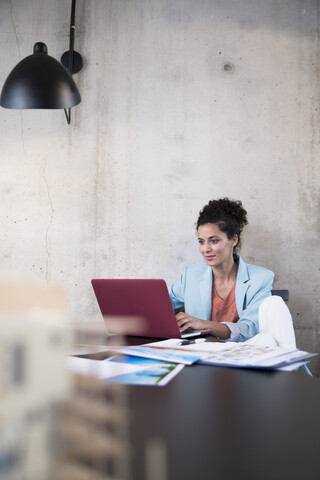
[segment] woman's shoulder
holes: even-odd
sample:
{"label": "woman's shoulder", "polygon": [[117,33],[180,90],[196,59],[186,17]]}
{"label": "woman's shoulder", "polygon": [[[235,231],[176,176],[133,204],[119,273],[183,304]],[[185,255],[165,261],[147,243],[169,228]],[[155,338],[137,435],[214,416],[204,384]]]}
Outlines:
{"label": "woman's shoulder", "polygon": [[187,267],[186,268],[184,273],[187,275],[196,276],[202,276],[206,274],[211,272],[211,268],[205,263],[202,263],[198,264],[194,264]]}
{"label": "woman's shoulder", "polygon": [[244,270],[244,267],[247,271],[249,275],[249,277],[256,276],[268,276],[272,277],[274,276],[274,272],[267,268],[255,264],[247,263],[240,257],[239,258],[239,266],[240,264]]}

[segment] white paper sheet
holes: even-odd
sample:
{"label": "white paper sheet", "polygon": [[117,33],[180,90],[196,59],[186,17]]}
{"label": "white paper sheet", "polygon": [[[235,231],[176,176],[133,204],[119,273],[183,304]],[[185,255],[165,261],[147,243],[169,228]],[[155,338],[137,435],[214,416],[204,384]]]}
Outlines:
{"label": "white paper sheet", "polygon": [[104,352],[108,351],[108,347],[106,346],[84,345],[75,345],[68,353],[68,355],[85,355],[97,353]]}

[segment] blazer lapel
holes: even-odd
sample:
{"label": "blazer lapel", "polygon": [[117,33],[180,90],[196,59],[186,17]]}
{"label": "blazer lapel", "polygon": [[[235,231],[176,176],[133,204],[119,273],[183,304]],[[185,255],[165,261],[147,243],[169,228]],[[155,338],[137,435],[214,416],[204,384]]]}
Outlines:
{"label": "blazer lapel", "polygon": [[242,313],[245,306],[244,302],[246,293],[249,286],[249,282],[250,278],[248,272],[247,266],[239,255],[239,265],[237,277],[235,294],[236,298],[236,304],[239,316],[240,317]]}
{"label": "blazer lapel", "polygon": [[202,303],[203,310],[205,317],[205,319],[210,320],[211,314],[212,304],[211,306],[212,292],[212,271],[210,267],[208,267],[199,283],[199,286]]}

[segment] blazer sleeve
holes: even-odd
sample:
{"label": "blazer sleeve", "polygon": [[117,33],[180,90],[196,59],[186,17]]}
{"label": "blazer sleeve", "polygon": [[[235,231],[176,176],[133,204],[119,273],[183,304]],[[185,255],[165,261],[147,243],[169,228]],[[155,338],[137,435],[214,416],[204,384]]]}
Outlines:
{"label": "blazer sleeve", "polygon": [[183,273],[178,281],[177,281],[170,287],[169,292],[170,297],[174,310],[176,311],[182,308],[184,308],[185,298],[186,281],[187,273],[187,267],[186,269]]}
{"label": "blazer sleeve", "polygon": [[238,321],[236,324],[239,328],[240,332],[240,335],[236,342],[241,342],[245,341],[259,333],[259,325],[258,321],[259,313],[259,307],[262,300],[267,297],[271,296],[271,291],[274,278],[274,274],[272,271],[265,269],[265,274],[262,279],[260,279],[259,286],[255,288],[252,295],[247,295],[246,303]]}

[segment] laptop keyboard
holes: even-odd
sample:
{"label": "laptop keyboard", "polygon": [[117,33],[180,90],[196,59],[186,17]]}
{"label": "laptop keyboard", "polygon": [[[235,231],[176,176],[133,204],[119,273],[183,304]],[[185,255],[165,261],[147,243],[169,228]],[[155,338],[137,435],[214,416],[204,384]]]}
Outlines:
{"label": "laptop keyboard", "polygon": [[203,330],[196,330],[189,327],[189,328],[182,332],[181,335],[182,338],[193,336],[201,335],[203,332]]}

